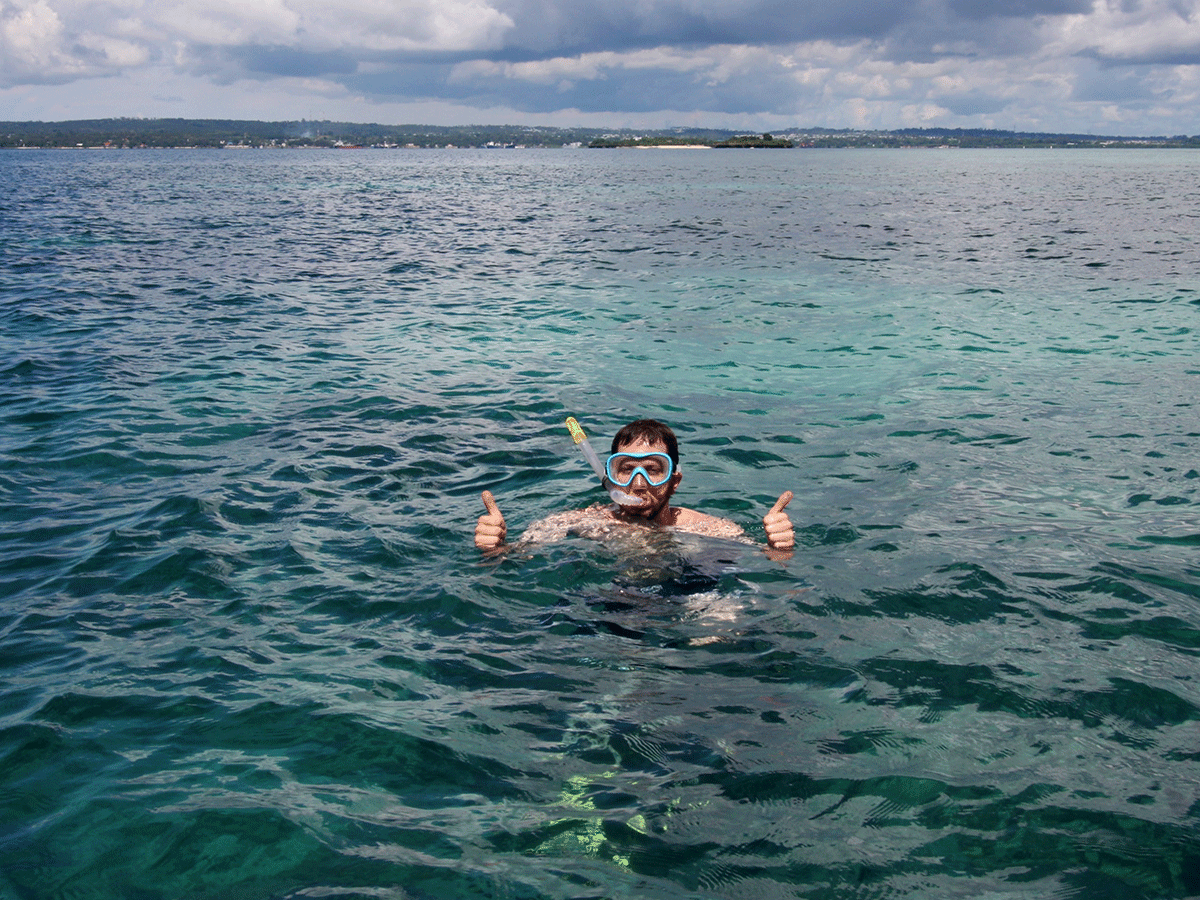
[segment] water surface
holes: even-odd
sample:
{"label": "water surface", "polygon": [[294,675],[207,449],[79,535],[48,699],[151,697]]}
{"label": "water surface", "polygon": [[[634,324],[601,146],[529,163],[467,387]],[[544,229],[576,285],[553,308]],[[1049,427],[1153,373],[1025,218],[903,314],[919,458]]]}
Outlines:
{"label": "water surface", "polygon": [[[1184,151],[405,152],[15,151],[0,155],[0,518],[0,897],[770,898],[931,897],[1181,898],[1200,895],[1198,452],[1200,201],[1194,154]],[[599,446],[626,420],[653,415],[676,427],[684,456],[679,503],[735,519],[753,535],[776,496],[791,488],[799,550],[784,564],[735,543],[669,537],[605,544],[579,539],[482,560],[470,542],[482,488],[494,491],[514,534],[546,514],[603,499],[562,423],[575,414]]]}

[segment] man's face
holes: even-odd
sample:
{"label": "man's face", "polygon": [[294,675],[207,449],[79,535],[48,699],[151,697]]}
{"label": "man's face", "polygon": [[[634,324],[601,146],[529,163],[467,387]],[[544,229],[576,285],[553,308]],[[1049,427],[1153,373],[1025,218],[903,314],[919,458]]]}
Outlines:
{"label": "man's face", "polygon": [[[622,512],[627,515],[653,519],[667,507],[670,498],[678,486],[682,476],[677,467],[675,471],[667,482],[658,486],[651,486],[640,472],[634,478],[630,485],[620,489],[625,493],[638,498],[644,502],[638,506],[621,506]],[[643,440],[618,446],[618,452],[637,453],[667,453],[667,447],[661,441],[649,442]]]}

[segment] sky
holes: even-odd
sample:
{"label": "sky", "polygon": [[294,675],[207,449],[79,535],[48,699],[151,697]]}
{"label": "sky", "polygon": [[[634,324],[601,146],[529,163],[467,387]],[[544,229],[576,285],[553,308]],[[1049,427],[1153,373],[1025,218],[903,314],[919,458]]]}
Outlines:
{"label": "sky", "polygon": [[712,127],[759,132],[814,127],[888,130],[911,127],[973,128],[1128,136],[1200,134],[1200,0],[561,0],[0,0],[0,121],[123,117],[162,117],[348,121],[388,124],[496,124],[628,128]]}

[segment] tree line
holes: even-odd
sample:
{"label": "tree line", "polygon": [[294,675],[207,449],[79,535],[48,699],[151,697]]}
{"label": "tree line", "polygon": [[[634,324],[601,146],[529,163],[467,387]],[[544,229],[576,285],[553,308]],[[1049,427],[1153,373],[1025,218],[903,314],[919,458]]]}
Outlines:
{"label": "tree line", "polygon": [[815,128],[795,128],[779,134],[756,135],[718,129],[678,128],[648,130],[489,125],[440,126],[371,124],[305,120],[272,122],[252,120],[111,118],[54,122],[0,122],[0,148],[40,147],[47,148],[104,147],[108,148],[231,147],[291,148],[382,147],[442,148],[447,147],[515,148],[520,147],[599,147],[670,146],[841,148],[998,147],[1200,147],[1200,136],[1158,136],[1140,137],[1016,132],[987,129],[905,129],[886,131]]}

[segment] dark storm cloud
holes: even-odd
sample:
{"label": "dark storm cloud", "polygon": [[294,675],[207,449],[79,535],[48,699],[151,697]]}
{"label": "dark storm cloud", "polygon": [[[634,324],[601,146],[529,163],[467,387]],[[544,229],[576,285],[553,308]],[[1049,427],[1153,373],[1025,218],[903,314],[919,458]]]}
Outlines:
{"label": "dark storm cloud", "polygon": [[1118,53],[1087,52],[1084,56],[1094,59],[1107,66],[1132,66],[1136,67],[1153,66],[1200,66],[1200,45],[1190,48],[1156,48]]}
{"label": "dark storm cloud", "polygon": [[895,24],[881,41],[879,47],[880,55],[890,60],[928,63],[951,56],[978,58],[1001,56],[1008,57],[1035,54],[1045,41],[1035,20],[1002,15],[995,11],[986,16],[982,8],[988,4],[975,3],[961,12],[955,9],[955,4],[930,0],[924,6],[922,15],[907,18]]}
{"label": "dark storm cloud", "polygon": [[978,20],[994,18],[1014,18],[1027,19],[1038,16],[1076,14],[1086,14],[1092,7],[1090,0],[950,0],[949,7],[955,15],[971,20]]}
{"label": "dark storm cloud", "polygon": [[780,72],[746,72],[717,84],[694,73],[662,68],[647,70],[612,70],[597,78],[565,78],[544,82],[505,78],[483,73],[469,78],[453,77],[448,66],[404,65],[393,71],[354,76],[344,80],[352,90],[376,97],[403,97],[414,100],[436,93],[460,103],[478,107],[506,106],[527,113],[546,113],[565,108],[598,113],[616,108],[635,113],[684,108],[731,114],[750,113],[788,114],[795,104],[796,87]]}
{"label": "dark storm cloud", "polygon": [[193,46],[189,48],[187,58],[180,63],[189,73],[210,79],[219,84],[230,84],[242,79],[268,80],[281,77],[345,79],[358,69],[358,60],[345,52],[333,51],[309,51],[290,47],[249,45],[229,47]]}
{"label": "dark storm cloud", "polygon": [[344,51],[312,51],[289,47],[248,45],[229,49],[222,53],[248,73],[263,76],[318,77],[325,76],[344,76],[355,72],[358,66],[358,59]]}
{"label": "dark storm cloud", "polygon": [[[533,63],[598,54],[630,54],[662,48],[699,51],[713,47],[785,47],[821,41],[836,45],[871,43],[879,57],[897,62],[934,62],[949,55],[980,57],[990,52],[1021,53],[1038,46],[1035,30],[1019,13],[1041,5],[1047,11],[1075,10],[1087,0],[1019,0],[1001,5],[974,0],[851,0],[842,4],[817,0],[736,0],[720,3],[685,0],[614,0],[608,3],[581,4],[550,0],[498,0],[493,6],[513,22],[494,49],[442,55],[442,62],[473,60],[499,63]],[[415,66],[381,58],[370,74],[338,79],[349,88],[377,99],[416,99],[433,96],[481,106],[505,105],[521,111],[543,113],[565,108],[584,111],[677,109],[786,115],[820,100],[820,88],[807,89],[782,64],[764,64],[713,75],[715,64],[681,71],[666,64],[600,65],[593,74],[544,77],[508,69],[469,69],[437,86],[438,73],[448,72],[441,63],[419,75]],[[953,100],[955,107],[980,113],[1002,109],[1006,104],[977,91]],[[900,99],[919,103],[924,96],[915,90]],[[792,66],[808,66],[810,59],[801,53]]]}
{"label": "dark storm cloud", "polygon": [[1006,108],[1008,101],[991,95],[979,92],[973,92],[968,94],[958,95],[950,95],[939,98],[939,104],[957,116],[970,117],[995,114]]}
{"label": "dark storm cloud", "polygon": [[850,0],[840,3],[817,0],[749,0],[745,2],[703,3],[680,0],[620,0],[591,4],[537,0],[501,0],[496,7],[511,17],[515,27],[505,40],[503,57],[577,54],[604,50],[621,51],[666,46],[692,47],[719,44],[769,45],[814,40],[852,40],[883,37],[889,29],[918,12],[920,4],[914,0]]}
{"label": "dark storm cloud", "polygon": [[1115,72],[1108,67],[1088,65],[1082,68],[1077,77],[1072,96],[1078,101],[1143,105],[1155,101],[1155,96],[1145,81],[1145,72],[1133,70],[1121,72]]}

